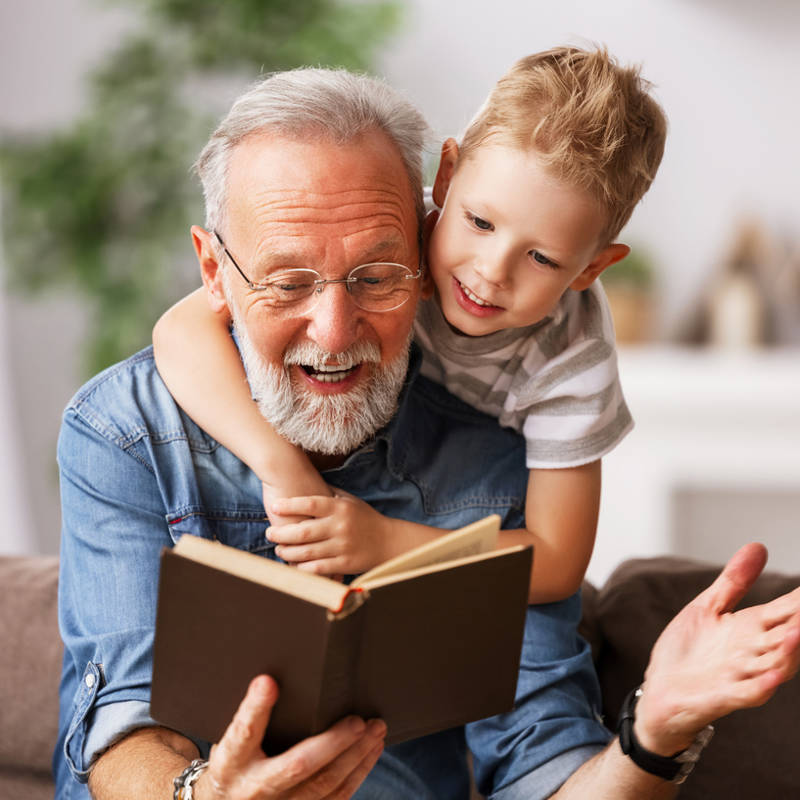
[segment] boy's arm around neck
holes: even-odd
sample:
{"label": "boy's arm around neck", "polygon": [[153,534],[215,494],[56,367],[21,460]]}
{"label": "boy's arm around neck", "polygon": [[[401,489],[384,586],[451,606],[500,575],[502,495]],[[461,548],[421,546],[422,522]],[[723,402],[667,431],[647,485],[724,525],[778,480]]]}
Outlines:
{"label": "boy's arm around neck", "polygon": [[[213,312],[206,300],[206,290],[201,287],[163,314],[153,330],[154,354],[159,373],[176,401],[196,423],[248,465],[263,482],[265,499],[301,495],[330,495],[330,489],[304,453],[277,434],[265,420],[252,398],[238,351],[229,333],[230,320],[228,314]],[[290,520],[278,518],[270,520],[275,524],[284,524]]]}

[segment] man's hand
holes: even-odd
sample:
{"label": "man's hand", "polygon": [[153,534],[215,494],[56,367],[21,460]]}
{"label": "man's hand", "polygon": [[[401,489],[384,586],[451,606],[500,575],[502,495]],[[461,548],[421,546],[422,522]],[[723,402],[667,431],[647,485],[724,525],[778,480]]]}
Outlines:
{"label": "man's hand", "polygon": [[800,663],[800,588],[766,604],[733,612],[734,608],[754,582],[766,564],[766,549],[760,544],[748,544],[736,553],[713,584],[682,610],[670,623],[656,642],[645,675],[643,694],[638,703],[635,729],[637,737],[645,748],[664,755],[671,755],[689,746],[698,732],[709,723],[738,709],[762,705],[773,695],[779,685],[796,674]]}
{"label": "man's hand", "polygon": [[350,798],[372,768],[382,752],[386,726],[379,719],[368,722],[352,717],[344,719],[325,732],[302,742],[278,756],[270,758],[264,755],[261,744],[278,691],[275,681],[263,675],[252,680],[247,693],[222,739],[212,748],[208,767],[194,786],[194,796],[200,800],[306,800]]}
{"label": "man's hand", "polygon": [[334,497],[299,497],[278,499],[272,502],[271,513],[307,517],[303,522],[267,530],[268,539],[277,544],[276,555],[304,570],[327,575],[355,574],[368,570],[417,543],[409,540],[403,547],[403,531],[408,524],[385,517],[362,500],[337,489]]}

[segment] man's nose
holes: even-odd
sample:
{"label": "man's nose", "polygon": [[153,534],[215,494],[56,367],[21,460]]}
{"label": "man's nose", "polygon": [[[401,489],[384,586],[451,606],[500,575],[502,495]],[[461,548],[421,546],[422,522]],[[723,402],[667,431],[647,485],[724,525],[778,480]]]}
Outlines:
{"label": "man's nose", "polygon": [[356,305],[345,284],[341,283],[325,284],[322,292],[317,295],[315,304],[307,312],[308,323],[306,335],[321,348],[333,354],[342,352],[355,342],[361,332],[362,323],[365,312]]}

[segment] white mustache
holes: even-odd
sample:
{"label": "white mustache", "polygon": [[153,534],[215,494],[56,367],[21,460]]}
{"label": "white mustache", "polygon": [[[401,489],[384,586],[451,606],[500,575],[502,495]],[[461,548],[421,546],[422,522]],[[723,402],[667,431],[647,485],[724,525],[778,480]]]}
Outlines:
{"label": "white mustache", "polygon": [[284,366],[300,365],[321,371],[332,363],[344,371],[362,363],[379,363],[381,358],[380,348],[375,342],[358,341],[340,353],[331,353],[322,349],[312,342],[303,342],[292,345],[287,349],[284,355]]}

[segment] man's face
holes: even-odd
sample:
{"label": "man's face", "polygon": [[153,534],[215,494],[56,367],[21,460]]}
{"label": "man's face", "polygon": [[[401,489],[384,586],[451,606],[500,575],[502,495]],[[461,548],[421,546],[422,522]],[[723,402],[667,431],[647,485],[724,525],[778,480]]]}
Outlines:
{"label": "man's face", "polygon": [[[232,153],[228,181],[228,226],[223,234],[229,250],[250,280],[294,268],[315,268],[324,279],[341,279],[359,264],[382,261],[404,264],[416,273],[418,264],[417,223],[411,187],[398,152],[386,135],[375,130],[344,146],[326,141],[299,141],[258,134],[243,141]],[[313,306],[285,313],[268,306],[259,290],[251,290],[230,264],[224,266],[226,297],[236,325],[254,391],[267,418],[287,438],[311,452],[345,454],[391,418],[406,369],[410,333],[420,289],[415,279],[408,302],[391,312],[368,312],[357,307],[343,284],[326,285]]]}

